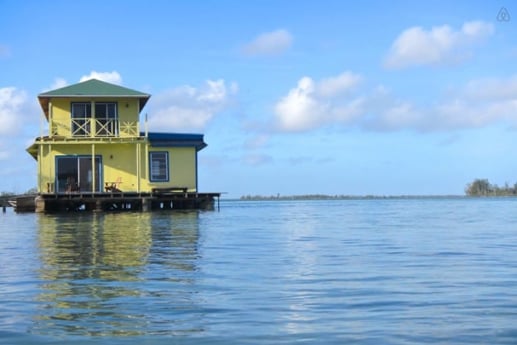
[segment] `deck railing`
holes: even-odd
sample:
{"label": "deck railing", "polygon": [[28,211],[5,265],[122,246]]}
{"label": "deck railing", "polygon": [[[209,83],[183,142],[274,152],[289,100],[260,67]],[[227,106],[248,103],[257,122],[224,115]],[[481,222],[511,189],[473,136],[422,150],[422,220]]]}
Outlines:
{"label": "deck railing", "polygon": [[118,136],[118,120],[112,119],[96,119],[95,122],[95,136]]}
{"label": "deck railing", "polygon": [[123,121],[119,123],[120,129],[120,134],[126,137],[136,137],[140,135],[139,130],[138,121]]}
{"label": "deck railing", "polygon": [[[139,129],[137,121],[125,121],[121,122],[116,119],[102,119],[80,118],[73,118],[71,124],[71,137],[117,137],[121,136],[128,137],[134,137],[139,136]],[[56,135],[57,130],[52,129],[53,135]]]}
{"label": "deck railing", "polygon": [[91,136],[90,127],[91,118],[75,118],[73,120],[72,118],[71,135],[74,137],[87,137]]}

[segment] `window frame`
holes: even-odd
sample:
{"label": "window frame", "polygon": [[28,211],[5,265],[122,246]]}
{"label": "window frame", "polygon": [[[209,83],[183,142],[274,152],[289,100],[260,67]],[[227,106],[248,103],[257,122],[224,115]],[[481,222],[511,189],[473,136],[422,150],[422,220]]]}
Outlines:
{"label": "window frame", "polygon": [[[91,102],[71,102],[71,136],[78,137],[86,137],[90,136],[91,132],[90,123],[92,116],[92,111]],[[80,115],[75,112],[75,107],[80,105],[84,106],[83,107],[84,115]]]}
{"label": "window frame", "polygon": [[[108,102],[102,101],[104,102],[94,102],[95,110],[95,117],[96,119],[109,120],[118,120],[118,103],[116,102]],[[97,106],[104,106],[106,110],[107,110],[105,115],[102,116],[104,117],[99,117],[98,110]],[[114,113],[111,117],[109,113],[110,108],[108,107],[112,104]]]}
{"label": "window frame", "polygon": [[[55,172],[54,189],[57,193],[61,193],[73,191],[91,192],[93,187],[94,192],[102,192],[103,168],[102,155],[95,155],[92,162],[92,155],[55,155]],[[95,186],[92,186],[93,178],[93,164],[95,164]]]}
{"label": "window frame", "polygon": [[[149,182],[170,182],[170,172],[169,174],[170,169],[169,152],[167,151],[149,151]],[[160,166],[156,168],[152,164],[156,162],[159,164],[164,161],[164,167]],[[164,169],[164,174],[159,171],[157,174],[153,172],[157,169],[161,170]]]}
{"label": "window frame", "polygon": [[[118,102],[113,102],[104,101],[100,102],[94,102],[95,116],[96,126],[102,126],[100,130],[96,128],[95,136],[118,136],[118,123],[119,119],[118,108]],[[102,116],[99,116],[99,110],[98,112],[100,106],[105,107]],[[113,109],[113,114],[110,114],[110,107],[112,111]]]}

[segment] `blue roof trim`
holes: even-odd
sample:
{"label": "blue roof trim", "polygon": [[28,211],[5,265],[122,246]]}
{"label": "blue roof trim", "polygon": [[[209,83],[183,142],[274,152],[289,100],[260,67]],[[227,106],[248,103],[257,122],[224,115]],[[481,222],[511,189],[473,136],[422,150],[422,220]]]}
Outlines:
{"label": "blue roof trim", "polygon": [[[199,151],[208,145],[204,141],[204,136],[201,134],[177,133],[169,133],[153,132],[149,132],[147,136],[152,148],[153,147],[195,147],[197,151]],[[144,136],[145,132],[140,135]]]}

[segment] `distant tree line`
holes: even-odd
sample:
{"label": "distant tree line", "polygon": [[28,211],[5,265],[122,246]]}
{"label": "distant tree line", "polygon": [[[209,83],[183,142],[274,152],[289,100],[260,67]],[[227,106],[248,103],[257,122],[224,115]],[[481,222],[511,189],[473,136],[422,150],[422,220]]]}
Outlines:
{"label": "distant tree line", "polygon": [[[372,195],[356,196],[358,195],[337,195],[315,194],[291,195],[283,195],[278,194],[274,195],[244,195],[240,197],[240,200],[312,200],[350,199],[369,199],[404,198],[416,198],[437,197],[430,195],[400,195],[394,196]],[[500,186],[490,183],[488,179],[476,179],[465,186],[465,194],[468,196],[517,196],[517,183],[510,185],[506,182],[504,186]],[[445,195],[441,197],[455,197]]]}
{"label": "distant tree line", "polygon": [[11,197],[14,196],[14,193],[5,192],[1,192],[0,195],[0,207],[4,207],[8,206],[7,200]]}
{"label": "distant tree line", "polygon": [[279,194],[275,195],[245,195],[240,197],[240,200],[251,201],[274,200],[346,200],[369,199],[418,199],[425,198],[448,197],[457,197],[459,196],[447,195],[440,196],[432,195],[338,195],[316,194],[290,195],[282,195]]}
{"label": "distant tree line", "polygon": [[34,187],[32,188],[31,188],[25,192],[20,194],[18,193],[4,191],[0,192],[0,197],[11,197],[17,195],[26,195],[35,194],[37,193],[37,189],[38,188]]}
{"label": "distant tree line", "polygon": [[282,195],[279,194],[275,195],[245,195],[240,197],[241,200],[317,200],[338,199],[347,198],[350,196],[338,195],[312,194],[298,195]]}
{"label": "distant tree line", "polygon": [[474,181],[468,184],[465,189],[465,194],[469,196],[517,196],[517,182],[512,187],[507,183],[501,187],[496,184],[493,184],[488,181],[488,179],[475,179]]}
{"label": "distant tree line", "polygon": [[[12,192],[9,192],[3,191],[1,192],[0,193],[0,207],[6,206],[8,205],[7,201],[13,197],[17,196],[17,194]],[[37,194],[37,190],[36,188],[32,188],[30,189],[21,195]]]}

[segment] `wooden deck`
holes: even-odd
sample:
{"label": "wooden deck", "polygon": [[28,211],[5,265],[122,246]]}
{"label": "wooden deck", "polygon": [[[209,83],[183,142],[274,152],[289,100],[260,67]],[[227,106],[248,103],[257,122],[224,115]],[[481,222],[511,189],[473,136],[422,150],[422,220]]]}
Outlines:
{"label": "wooden deck", "polygon": [[88,211],[93,212],[136,211],[177,210],[184,210],[195,209],[210,210],[219,209],[219,203],[220,193],[204,193],[188,192],[182,189],[178,190],[156,190],[150,193],[122,192],[106,192],[102,193],[80,192],[56,193],[44,193],[34,196],[25,196],[16,198],[16,212],[30,212],[47,213]]}

